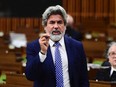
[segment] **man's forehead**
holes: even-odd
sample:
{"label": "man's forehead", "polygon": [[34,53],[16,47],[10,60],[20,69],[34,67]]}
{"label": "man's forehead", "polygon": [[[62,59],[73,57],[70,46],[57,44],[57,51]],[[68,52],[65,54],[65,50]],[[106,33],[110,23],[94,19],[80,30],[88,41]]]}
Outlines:
{"label": "man's forehead", "polygon": [[47,20],[50,21],[63,21],[63,18],[61,17],[51,17]]}

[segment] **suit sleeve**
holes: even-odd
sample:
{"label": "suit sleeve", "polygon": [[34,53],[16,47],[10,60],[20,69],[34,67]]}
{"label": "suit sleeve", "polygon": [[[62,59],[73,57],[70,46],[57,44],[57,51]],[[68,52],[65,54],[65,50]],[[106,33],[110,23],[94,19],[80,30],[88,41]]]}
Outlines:
{"label": "suit sleeve", "polygon": [[[42,74],[42,63],[40,62],[39,53],[40,48],[38,47],[35,47],[34,43],[31,43],[27,44],[26,52],[26,56],[27,60],[25,72],[27,79],[34,81],[34,80],[38,80],[40,78],[41,80],[42,76],[41,78]],[[34,49],[36,48],[36,50]]]}

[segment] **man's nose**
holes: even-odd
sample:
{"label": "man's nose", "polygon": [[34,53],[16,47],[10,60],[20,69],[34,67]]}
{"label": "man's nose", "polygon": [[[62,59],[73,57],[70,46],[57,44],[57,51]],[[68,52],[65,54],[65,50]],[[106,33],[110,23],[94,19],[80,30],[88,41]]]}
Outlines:
{"label": "man's nose", "polygon": [[54,28],[57,28],[58,27],[58,23],[55,23],[54,26]]}

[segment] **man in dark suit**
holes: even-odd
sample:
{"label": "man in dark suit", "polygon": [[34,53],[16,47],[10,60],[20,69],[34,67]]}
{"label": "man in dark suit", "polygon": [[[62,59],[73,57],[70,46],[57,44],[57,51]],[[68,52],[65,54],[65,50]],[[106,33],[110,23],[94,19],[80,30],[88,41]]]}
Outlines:
{"label": "man in dark suit", "polygon": [[65,34],[71,38],[75,39],[79,41],[82,41],[83,37],[83,36],[79,29],[76,29],[74,26],[74,20],[72,16],[68,14],[67,17],[67,25],[66,29]]}
{"label": "man in dark suit", "polygon": [[101,81],[116,81],[116,42],[111,42],[108,46],[106,53],[106,57],[108,58],[108,61],[110,64],[109,68],[104,69],[100,69],[97,74],[96,76],[96,80]]}
{"label": "man in dark suit", "polygon": [[[47,8],[45,12],[43,13],[42,18],[42,22],[44,29],[46,33],[41,35],[40,38],[32,42],[27,44],[27,48],[26,51],[27,55],[26,72],[25,72],[27,79],[34,81],[34,87],[89,87],[88,74],[87,69],[87,65],[85,53],[81,42],[75,40],[66,36],[65,35],[66,26],[67,22],[67,15],[65,9],[58,5],[54,6],[52,6]],[[61,63],[56,61],[58,56],[54,56],[59,53],[60,52]],[[59,52],[56,53],[56,44],[59,43],[59,47],[57,50],[59,49]],[[58,66],[58,62],[61,66],[60,67],[55,67]],[[60,81],[61,79],[62,77],[62,82],[59,83],[58,80]],[[61,69],[61,70],[59,72],[59,69]],[[62,70],[61,68],[62,65],[62,67]],[[60,78],[58,77],[61,76]],[[62,75],[61,73],[62,71]],[[58,75],[60,76],[57,76]]]}

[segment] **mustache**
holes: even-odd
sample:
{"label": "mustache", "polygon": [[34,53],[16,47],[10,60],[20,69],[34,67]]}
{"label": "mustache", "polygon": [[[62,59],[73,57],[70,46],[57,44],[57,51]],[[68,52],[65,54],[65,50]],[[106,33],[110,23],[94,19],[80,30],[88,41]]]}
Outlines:
{"label": "mustache", "polygon": [[62,32],[61,31],[57,29],[58,30],[54,29],[51,33],[52,34],[56,33],[61,34]]}

